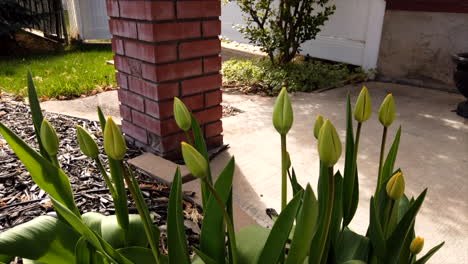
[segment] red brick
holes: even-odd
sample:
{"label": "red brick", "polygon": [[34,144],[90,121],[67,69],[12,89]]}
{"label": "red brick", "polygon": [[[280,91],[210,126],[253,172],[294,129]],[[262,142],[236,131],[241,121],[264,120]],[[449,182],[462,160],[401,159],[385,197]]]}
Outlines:
{"label": "red brick", "polygon": [[180,59],[185,59],[198,57],[219,54],[221,51],[221,43],[219,39],[213,39],[209,40],[203,40],[180,43],[179,48],[179,55]]}
{"label": "red brick", "polygon": [[173,101],[157,102],[149,100],[145,100],[145,112],[150,115],[156,118],[161,119],[167,118],[173,116]]}
{"label": "red brick", "polygon": [[219,36],[221,33],[221,21],[219,20],[212,20],[208,21],[203,21],[202,24],[202,34],[204,37],[208,37]]}
{"label": "red brick", "polygon": [[182,19],[191,18],[219,17],[221,14],[221,1],[177,1],[177,17]]}
{"label": "red brick", "polygon": [[114,53],[121,55],[125,55],[123,41],[124,40],[120,39],[114,37],[113,39],[112,37],[112,49]]}
{"label": "red brick", "polygon": [[159,136],[164,136],[176,133],[176,132],[181,131],[180,130],[176,123],[174,119],[160,120],[147,116],[146,121],[146,126],[147,130]]}
{"label": "red brick", "polygon": [[130,38],[132,38],[136,39],[137,37],[137,24],[135,21],[131,21],[116,19],[110,19],[109,22],[110,32],[114,35]]}
{"label": "red brick", "polygon": [[206,139],[206,143],[209,148],[213,148],[221,146],[223,143],[223,135],[219,135],[217,136],[211,137]]}
{"label": "red brick", "polygon": [[139,39],[145,41],[153,42],[157,42],[177,40],[195,38],[201,37],[201,30],[199,20],[194,22],[183,22],[161,23],[156,24],[146,23],[138,23]]}
{"label": "red brick", "polygon": [[178,62],[169,64],[161,65],[144,64],[142,70],[142,74],[144,78],[156,82],[160,82],[185,78],[202,74],[202,60],[192,60],[190,61]]}
{"label": "red brick", "polygon": [[175,19],[175,7],[173,1],[120,1],[121,17],[143,20],[154,20],[152,21],[161,20],[170,20]]}
{"label": "red brick", "polygon": [[158,146],[161,152],[165,152],[164,153],[176,150],[178,152],[180,152],[180,143],[183,141],[187,141],[185,134],[186,133],[180,133],[172,135],[171,135],[160,138],[159,139]]}
{"label": "red brick", "polygon": [[197,94],[199,95],[196,95],[180,98],[190,111],[195,111],[203,108],[204,106],[204,98],[202,94]]}
{"label": "red brick", "polygon": [[119,2],[116,0],[106,0],[107,14],[108,16],[113,17],[119,17]]}
{"label": "red brick", "polygon": [[131,122],[132,120],[131,114],[131,110],[128,106],[124,105],[121,104],[120,107],[120,114],[123,119],[128,121]]}
{"label": "red brick", "polygon": [[116,74],[116,78],[118,86],[123,89],[128,89],[128,79],[127,75],[121,72],[117,72]]}
{"label": "red brick", "polygon": [[212,90],[218,88],[220,88],[222,83],[222,79],[221,74],[216,74],[212,75],[204,76],[187,80],[182,81],[182,94],[185,95],[197,93],[205,91]]}
{"label": "red brick", "polygon": [[144,144],[148,144],[147,133],[143,128],[138,127],[127,121],[123,120],[122,121],[122,132],[140,142]]}
{"label": "red brick", "polygon": [[221,119],[222,115],[222,107],[223,106],[219,105],[218,106],[204,110],[194,113],[195,116],[199,123],[200,124],[204,124],[219,120]]}
{"label": "red brick", "polygon": [[144,102],[143,97],[140,96],[131,92],[125,90],[119,89],[118,92],[119,100],[121,103],[126,105],[132,108],[142,112],[144,111]]}
{"label": "red brick", "polygon": [[135,76],[141,77],[142,73],[142,64],[140,61],[130,58],[117,55],[115,56],[114,57],[114,64],[116,69],[123,72],[131,74]]}
{"label": "red brick", "polygon": [[132,110],[131,111],[132,120],[133,124],[134,124],[140,127],[145,128],[147,127],[147,120],[148,116],[144,113],[138,111]]}
{"label": "red brick", "polygon": [[220,56],[217,56],[215,57],[204,58],[203,61],[203,71],[204,73],[219,72],[221,69],[222,61]]}
{"label": "red brick", "polygon": [[205,126],[205,137],[207,138],[215,136],[220,134],[223,132],[222,121],[220,120],[206,125]]}
{"label": "red brick", "polygon": [[217,90],[212,92],[206,93],[204,94],[205,98],[205,107],[208,107],[218,105],[222,102],[222,92],[221,90]]}
{"label": "red brick", "polygon": [[176,45],[152,45],[140,42],[125,40],[125,47],[126,55],[135,58],[145,61],[153,63],[159,63],[173,61],[177,59],[177,49]]}
{"label": "red brick", "polygon": [[128,77],[129,83],[129,88],[133,91],[150,99],[157,101],[172,98],[179,95],[178,83],[154,84],[154,83],[130,76]]}

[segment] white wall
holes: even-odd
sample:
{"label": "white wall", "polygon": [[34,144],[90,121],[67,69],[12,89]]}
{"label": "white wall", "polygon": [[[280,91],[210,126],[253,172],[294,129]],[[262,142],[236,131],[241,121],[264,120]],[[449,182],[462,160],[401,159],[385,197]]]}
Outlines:
{"label": "white wall", "polygon": [[[332,0],[336,7],[335,13],[325,25],[315,40],[309,41],[302,45],[302,54],[308,54],[315,57],[353,64],[362,66],[366,69],[376,68],[385,8],[385,0]],[[231,27],[235,24],[243,24],[244,22],[241,11],[236,3],[229,3],[223,6],[221,19],[222,23],[222,36],[235,41],[246,43],[249,42],[236,30]]]}

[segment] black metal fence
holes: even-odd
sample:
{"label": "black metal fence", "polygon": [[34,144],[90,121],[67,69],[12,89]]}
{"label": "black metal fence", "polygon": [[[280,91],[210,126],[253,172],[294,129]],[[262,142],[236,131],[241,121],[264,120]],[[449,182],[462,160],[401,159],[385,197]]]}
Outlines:
{"label": "black metal fence", "polygon": [[68,39],[66,19],[64,10],[62,0],[16,0],[18,4],[19,4],[32,12],[32,13],[41,15],[41,19],[36,23],[29,25],[29,28],[37,30],[42,31],[46,37],[54,39],[60,41],[64,42]]}

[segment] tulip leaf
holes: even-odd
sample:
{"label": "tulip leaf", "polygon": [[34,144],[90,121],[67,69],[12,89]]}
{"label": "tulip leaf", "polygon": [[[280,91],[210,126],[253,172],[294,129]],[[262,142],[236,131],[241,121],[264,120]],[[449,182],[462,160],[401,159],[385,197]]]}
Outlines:
{"label": "tulip leaf", "polygon": [[303,199],[303,203],[299,214],[295,228],[293,237],[288,255],[286,262],[288,264],[302,263],[306,257],[310,248],[313,236],[316,232],[318,219],[318,202],[316,198],[310,185],[308,184],[304,193]]}
{"label": "tulip leaf", "polygon": [[101,237],[88,227],[84,221],[65,206],[57,200],[51,198],[55,209],[59,215],[63,217],[73,229],[86,239],[95,249],[103,253],[111,261],[123,264],[133,264],[132,262],[119,253],[108,243]]}
{"label": "tulip leaf", "polygon": [[249,226],[239,231],[236,235],[237,249],[239,257],[239,263],[258,263],[258,259],[260,255],[260,253],[264,247],[269,235],[271,230],[260,226]]}
{"label": "tulip leaf", "polygon": [[178,166],[172,185],[169,199],[168,212],[167,227],[169,259],[169,263],[190,263],[189,257],[187,249],[187,241],[185,233],[185,229],[183,216],[182,199],[182,183],[180,171]]}
{"label": "tulip leaf", "polygon": [[140,263],[149,264],[156,264],[152,251],[150,249],[143,247],[139,247],[135,246],[133,247],[129,247],[118,249],[117,250],[120,254],[124,256],[131,261],[136,264]]}
{"label": "tulip leaf", "polygon": [[336,263],[347,263],[347,261],[357,261],[357,260],[366,262],[369,254],[369,244],[370,242],[368,238],[358,234],[346,227],[340,234],[340,236],[336,245],[335,256]]}
{"label": "tulip leaf", "polygon": [[98,116],[99,120],[102,133],[104,133],[106,124],[106,119],[100,106],[98,106],[97,109]]}
{"label": "tulip leaf", "polygon": [[387,242],[386,255],[386,260],[388,264],[398,263],[398,259],[402,250],[403,242],[407,236],[411,234],[411,231],[417,214],[424,200],[427,190],[424,190],[415,201],[408,210],[389,237]]}
{"label": "tulip leaf", "polygon": [[31,112],[32,119],[36,137],[41,155],[48,160],[50,160],[50,158],[42,143],[40,135],[40,130],[42,122],[44,118],[42,112],[33,80],[32,75],[30,71],[28,71],[27,79],[28,83],[28,99]]}
{"label": "tulip leaf", "polygon": [[38,153],[9,129],[0,122],[0,132],[11,148],[16,154],[29,172],[35,183],[52,197],[66,206],[77,215],[79,215],[79,211],[75,203],[69,179],[63,171],[55,166],[45,158]]}
{"label": "tulip leaf", "polygon": [[368,263],[360,260],[350,260],[342,263],[343,264],[365,264]]}
{"label": "tulip leaf", "polygon": [[414,264],[425,264],[440,248],[446,243],[444,242],[441,243],[430,250],[422,257],[417,260]]}
{"label": "tulip leaf", "polygon": [[[281,257],[281,254],[284,254],[285,245],[289,237],[289,234],[293,225],[299,208],[301,203],[301,199],[303,195],[303,192],[299,192],[287,205],[283,211],[280,214],[274,224],[263,249],[258,260],[258,264],[265,263],[277,263]],[[295,242],[299,244],[299,241]]]}
{"label": "tulip leaf", "polygon": [[[200,239],[200,250],[218,263],[225,263],[225,236],[223,212],[214,197],[210,195],[205,212]],[[231,190],[235,166],[234,163],[234,158],[231,159],[221,173],[214,186],[221,199],[224,204],[228,201]]]}
{"label": "tulip leaf", "polygon": [[205,254],[201,251],[194,247],[193,246],[193,250],[201,261],[201,262],[196,259],[193,262],[192,260],[192,264],[200,263],[201,264],[216,264],[216,261],[215,261],[211,258]]}
{"label": "tulip leaf", "polygon": [[375,197],[372,197],[370,203],[370,212],[369,235],[373,248],[375,251],[377,256],[383,257],[385,256],[386,248],[386,243],[383,232],[381,223],[376,206],[376,202],[374,198]]}
{"label": "tulip leaf", "polygon": [[127,192],[125,188],[123,176],[123,168],[120,161],[115,160],[108,156],[108,160],[110,171],[111,177],[114,184],[115,194],[113,198],[114,201],[115,211],[119,224],[123,229],[127,229],[129,223],[127,199]]}
{"label": "tulip leaf", "polygon": [[75,245],[80,237],[66,223],[56,218],[49,216],[40,216],[30,221],[12,228],[4,232],[0,233],[0,253],[6,257],[0,259],[2,261],[16,256],[48,263],[75,263],[75,258],[74,253],[75,249]]}
{"label": "tulip leaf", "polygon": [[388,181],[393,174],[394,167],[398,151],[400,141],[401,133],[401,126],[398,130],[391,147],[388,153],[383,166],[382,168],[381,181],[379,184],[379,186],[378,190],[384,186],[384,183]]}
{"label": "tulip leaf", "polygon": [[78,241],[76,245],[75,250],[76,264],[87,263],[93,263],[92,260],[93,255],[92,251],[95,249],[91,246],[90,246],[85,237],[81,237]]}
{"label": "tulip leaf", "polygon": [[293,166],[291,169],[291,173],[289,170],[287,170],[288,176],[293,192],[293,196],[294,196],[299,192],[305,189],[298,183],[296,175],[294,168]]}

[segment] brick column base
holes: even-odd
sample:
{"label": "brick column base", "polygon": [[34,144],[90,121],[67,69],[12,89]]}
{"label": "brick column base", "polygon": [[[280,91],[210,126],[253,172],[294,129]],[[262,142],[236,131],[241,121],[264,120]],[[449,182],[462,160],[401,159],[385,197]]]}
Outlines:
{"label": "brick column base", "polygon": [[195,115],[202,128],[209,147],[217,147],[223,144],[222,127],[222,108],[220,104],[222,100],[221,86],[222,80],[220,73],[221,65],[221,46],[219,36],[222,27],[219,18],[221,10],[220,1],[216,0],[192,1],[150,1],[106,0],[113,48],[115,54],[114,59],[119,89],[120,110],[122,118],[122,129],[130,143],[134,144],[158,155],[171,159],[180,158],[180,142],[186,140],[185,135],[178,128],[173,117],[173,96],[179,97]]}

